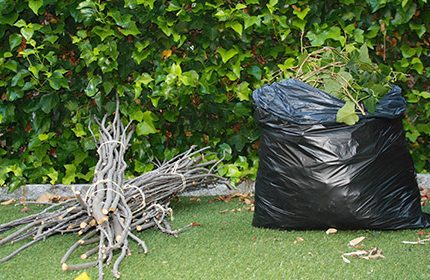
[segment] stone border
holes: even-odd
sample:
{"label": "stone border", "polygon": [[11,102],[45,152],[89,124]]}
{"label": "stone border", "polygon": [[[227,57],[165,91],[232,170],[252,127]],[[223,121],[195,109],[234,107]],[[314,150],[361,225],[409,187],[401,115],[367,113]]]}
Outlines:
{"label": "stone border", "polygon": [[[23,197],[30,201],[34,201],[43,194],[49,193],[56,196],[73,196],[73,194],[70,186],[58,184],[59,185],[39,185],[36,184],[32,185],[26,185],[14,192],[8,193],[6,188],[0,188],[0,201],[4,201],[12,199],[18,199]],[[207,188],[203,188],[194,190],[190,190],[181,194],[183,196],[212,196],[225,195],[237,192],[245,193],[246,192],[254,192],[254,181],[245,180],[240,184],[238,185],[237,189],[230,189],[225,185],[217,185]],[[417,179],[418,185],[422,188],[430,188],[430,174],[418,174]],[[78,184],[74,185],[74,188],[79,191],[89,187],[89,184]]]}

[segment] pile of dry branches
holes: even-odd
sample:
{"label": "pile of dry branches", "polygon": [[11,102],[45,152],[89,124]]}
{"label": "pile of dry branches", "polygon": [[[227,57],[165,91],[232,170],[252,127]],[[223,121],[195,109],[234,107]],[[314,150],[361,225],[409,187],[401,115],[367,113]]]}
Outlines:
{"label": "pile of dry branches", "polygon": [[[117,101],[117,107],[113,121],[107,126],[107,115],[100,121],[96,120],[100,128],[99,133],[98,150],[99,160],[96,166],[93,184],[85,193],[74,191],[76,197],[51,205],[39,213],[15,220],[0,226],[0,234],[5,234],[0,240],[0,246],[22,241],[24,244],[6,256],[0,259],[0,264],[9,260],[30,246],[55,234],[75,233],[81,237],[66,252],[61,260],[62,270],[79,270],[97,266],[99,271],[99,279],[103,279],[105,265],[113,264],[112,272],[116,279],[120,277],[119,267],[124,258],[130,253],[129,241],[137,242],[144,252],[148,251],[145,242],[133,233],[155,227],[166,233],[176,236],[182,230],[172,230],[168,220],[173,210],[169,207],[170,200],[187,188],[224,182],[223,178],[212,173],[219,161],[212,161],[204,162],[202,152],[208,148],[197,150],[193,147],[170,160],[158,164],[156,169],[128,181],[124,181],[124,172],[126,168],[124,156],[131,137],[132,133],[127,131],[129,126],[124,126],[120,120],[119,105]],[[86,260],[91,257],[91,261],[79,262],[72,264],[69,259],[76,250],[82,251],[81,247],[87,248],[86,252],[80,255],[80,258]]]}

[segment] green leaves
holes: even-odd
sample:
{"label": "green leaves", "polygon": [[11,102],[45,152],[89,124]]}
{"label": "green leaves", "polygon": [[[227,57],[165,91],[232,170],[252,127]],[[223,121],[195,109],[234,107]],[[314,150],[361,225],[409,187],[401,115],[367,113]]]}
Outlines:
{"label": "green leaves", "polygon": [[41,8],[43,4],[43,0],[31,0],[27,1],[29,2],[28,4],[30,9],[37,15],[38,14],[38,10]]}
{"label": "green leaves", "polygon": [[48,79],[49,84],[53,89],[58,90],[62,88],[66,88],[70,87],[68,85],[67,79],[63,76],[64,70],[58,69],[57,71],[56,69]]}
{"label": "green leaves", "polygon": [[249,88],[249,83],[247,82],[242,82],[237,86],[236,91],[238,97],[240,101],[245,101],[249,100],[249,95],[250,95],[252,91]]}
{"label": "green leaves", "polygon": [[354,102],[348,100],[341,109],[339,109],[336,115],[336,121],[340,123],[344,123],[348,125],[353,125],[359,121],[359,118],[355,110],[355,106]]}
{"label": "green leaves", "polygon": [[103,41],[107,38],[114,35],[115,34],[113,30],[108,26],[100,27],[102,26],[97,26],[93,28],[92,32],[93,32],[98,36],[99,36],[102,41]]}
{"label": "green leaves", "polygon": [[320,46],[324,45],[327,40],[331,39],[340,42],[343,47],[344,43],[345,45],[346,39],[341,33],[341,29],[337,26],[333,26],[329,28],[322,31],[318,33],[316,33],[312,31],[308,32],[307,36],[311,42],[312,47],[313,46]]}
{"label": "green leaves", "polygon": [[364,44],[360,47],[359,52],[359,61],[364,64],[372,64],[372,62],[369,56],[368,49],[366,45]]}
{"label": "green leaves", "polygon": [[145,111],[142,115],[142,121],[137,124],[136,129],[136,134],[139,136],[148,136],[146,135],[157,133],[157,129],[155,127],[154,122],[158,120],[157,116],[153,113],[150,111]]}
{"label": "green leaves", "polygon": [[219,53],[222,59],[223,63],[225,63],[229,61],[232,58],[240,52],[234,48],[232,49],[227,50],[221,47],[217,49],[217,53]]}
{"label": "green leaves", "polygon": [[241,36],[242,36],[243,27],[242,24],[236,21],[232,22],[228,22],[226,23],[226,27],[232,28],[233,30]]}
{"label": "green leaves", "polygon": [[[252,117],[251,90],[278,80],[294,76],[296,64],[302,49],[311,52],[312,48],[327,45],[356,53],[346,68],[336,69],[336,79],[328,75],[321,77],[321,89],[346,101],[352,99],[344,94],[344,87],[357,81],[361,86],[350,91],[352,97],[371,114],[380,98],[389,88],[380,84],[380,78],[401,77],[398,81],[408,101],[410,119],[406,127],[412,154],[419,169],[430,171],[427,160],[421,156],[430,154],[428,146],[411,143],[425,143],[429,141],[425,124],[430,117],[427,86],[430,82],[426,42],[429,13],[423,1],[367,1],[342,0],[339,5],[328,5],[322,1],[266,1],[248,0],[231,3],[224,1],[193,1],[177,0],[159,3],[152,0],[98,1],[90,0],[53,2],[44,0],[2,1],[0,36],[4,42],[0,46],[0,98],[0,155],[7,166],[18,166],[23,172],[18,178],[12,172],[0,176],[6,184],[16,185],[21,180],[32,182],[84,182],[91,177],[91,167],[95,165],[95,146],[87,128],[89,119],[111,111],[115,93],[119,93],[125,120],[134,120],[136,129],[129,155],[137,172],[147,171],[152,167],[148,162],[155,157],[161,158],[194,144],[201,146],[209,145],[220,151],[221,146],[230,148],[226,163],[233,165],[223,173],[238,181],[241,176],[254,176],[257,129]],[[386,66],[380,73],[372,72],[370,60]],[[354,114],[344,108],[339,117],[354,122]],[[87,156],[83,161],[73,158],[79,150]],[[323,55],[320,66],[328,65],[332,61]],[[247,158],[239,160],[239,153]]]}
{"label": "green leaves", "polygon": [[14,33],[9,38],[9,44],[11,52],[13,50],[20,45],[21,45],[22,39],[21,35]]}
{"label": "green leaves", "polygon": [[[347,45],[344,49],[340,49],[329,47],[322,48],[301,56],[296,66],[291,67],[296,73],[295,78],[308,83],[346,102],[342,108],[337,112],[336,118],[338,122],[354,125],[359,119],[356,110],[360,111],[361,115],[367,115],[366,111],[372,114],[375,113],[377,103],[388,92],[391,87],[391,83],[395,83],[395,75],[389,67],[383,67],[373,63],[370,58],[367,46],[363,45],[358,49],[353,45]],[[288,70],[281,65],[281,69]]]}
{"label": "green leaves", "polygon": [[134,20],[132,20],[132,15],[130,14],[126,14],[128,15],[121,14],[121,12],[117,10],[110,12],[107,14],[112,17],[117,25],[121,27],[120,31],[122,34],[126,36],[131,35],[135,36],[139,34],[140,34],[140,32]]}
{"label": "green leaves", "polygon": [[89,80],[88,84],[85,89],[85,94],[90,97],[92,97],[96,95],[99,91],[98,86],[99,85],[102,83],[102,80],[100,76],[98,75],[96,75]]}
{"label": "green leaves", "polygon": [[66,185],[69,185],[75,182],[76,172],[76,166],[73,164],[68,164],[64,165],[65,170],[65,174],[62,180],[62,183]]}
{"label": "green leaves", "polygon": [[51,112],[52,110],[58,106],[59,102],[59,98],[57,94],[58,93],[50,93],[48,94],[44,94],[40,99],[39,105],[42,111],[47,114]]}
{"label": "green leaves", "polygon": [[309,6],[304,9],[294,9],[293,13],[296,15],[297,15],[298,18],[302,20],[306,17],[310,10]]}

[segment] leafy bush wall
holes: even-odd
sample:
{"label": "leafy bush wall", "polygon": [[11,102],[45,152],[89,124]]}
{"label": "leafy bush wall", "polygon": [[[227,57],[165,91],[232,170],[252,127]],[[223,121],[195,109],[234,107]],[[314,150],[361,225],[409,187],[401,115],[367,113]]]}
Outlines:
{"label": "leafy bush wall", "polygon": [[268,1],[246,0],[239,1],[145,0],[80,1],[68,0],[32,0],[24,1],[0,0],[0,156],[0,185],[7,185],[12,189],[23,183],[69,183],[90,181],[96,161],[95,146],[88,127],[96,128],[91,118],[113,111],[115,92],[119,93],[125,120],[135,120],[136,130],[128,155],[129,175],[150,170],[153,166],[150,160],[169,157],[193,144],[201,146],[210,145],[216,153],[207,156],[217,158],[226,155],[226,162],[219,172],[236,180],[244,176],[254,177],[257,165],[258,130],[253,122],[250,93],[264,84],[289,76],[285,70],[293,64],[303,48],[316,48],[323,45],[341,46],[367,43],[375,60],[408,75],[400,84],[409,103],[409,110],[404,122],[408,141],[418,172],[429,172],[430,98],[430,57],[430,7],[426,0],[390,0]]}

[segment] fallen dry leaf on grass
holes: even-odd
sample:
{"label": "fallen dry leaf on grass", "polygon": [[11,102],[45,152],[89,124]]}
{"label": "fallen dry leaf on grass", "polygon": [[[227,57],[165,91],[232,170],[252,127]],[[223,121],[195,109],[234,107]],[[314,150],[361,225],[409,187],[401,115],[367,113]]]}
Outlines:
{"label": "fallen dry leaf on grass", "polygon": [[242,208],[238,208],[234,209],[226,209],[219,212],[220,213],[224,214],[225,213],[232,213],[241,212],[242,210]]}
{"label": "fallen dry leaf on grass", "polygon": [[370,260],[372,259],[376,259],[385,258],[381,249],[380,249],[376,247],[369,250],[360,250],[352,252],[342,254],[341,256],[343,261],[348,264],[352,262],[346,257],[352,257]]}
{"label": "fallen dry leaf on grass", "polygon": [[0,205],[5,206],[14,204],[16,201],[15,199],[11,199],[4,201],[0,203]]}
{"label": "fallen dry leaf on grass", "polygon": [[304,239],[301,237],[296,237],[295,242],[294,240],[294,244],[296,244],[304,242]]}
{"label": "fallen dry leaf on grass", "polygon": [[424,235],[429,235],[430,237],[430,231],[427,231],[421,230],[416,233],[416,234],[421,236]]}
{"label": "fallen dry leaf on grass", "polygon": [[360,236],[362,237],[358,237],[350,241],[349,241],[348,245],[351,247],[354,247],[361,243],[365,238],[364,236]]}
{"label": "fallen dry leaf on grass", "polygon": [[191,202],[199,202],[202,200],[198,197],[192,197],[188,200]]}
{"label": "fallen dry leaf on grass", "polygon": [[385,258],[385,256],[383,254],[382,250],[378,248],[374,248],[370,250],[368,255],[363,257],[365,259],[374,259]]}
{"label": "fallen dry leaf on grass", "polygon": [[245,211],[254,212],[255,207],[254,202],[255,204],[255,200],[253,198],[253,194],[249,192],[245,193],[236,192],[228,195],[219,196],[215,198],[208,201],[209,203],[213,203],[219,201],[225,202],[227,203],[231,201],[232,199],[237,198],[244,204],[242,208],[233,209],[229,210],[224,210],[220,211],[220,213],[224,213],[233,212],[231,213]]}
{"label": "fallen dry leaf on grass", "polygon": [[426,238],[428,239],[419,239],[416,241],[402,241],[403,244],[418,245],[423,245],[429,243],[430,243],[430,238]]}
{"label": "fallen dry leaf on grass", "polygon": [[[47,192],[45,193],[44,193],[37,198],[36,203],[57,203],[72,198],[70,197],[57,195]],[[25,205],[25,202],[24,203]]]}
{"label": "fallen dry leaf on grass", "polygon": [[353,257],[357,257],[362,256],[368,254],[368,251],[364,250],[360,250],[356,251],[347,253],[344,253],[343,256],[347,257],[351,256]]}
{"label": "fallen dry leaf on grass", "polygon": [[424,206],[429,202],[430,198],[430,189],[426,188],[424,188],[420,187],[421,203],[422,206]]}
{"label": "fallen dry leaf on grass", "polygon": [[324,232],[328,235],[332,234],[336,234],[337,233],[337,229],[333,228],[330,228]]}
{"label": "fallen dry leaf on grass", "polygon": [[343,255],[341,255],[342,259],[345,263],[349,264],[352,262],[350,260]]}
{"label": "fallen dry leaf on grass", "polygon": [[53,202],[53,201],[58,199],[59,196],[54,195],[50,193],[44,193],[38,197],[36,201],[38,203],[49,203]]}
{"label": "fallen dry leaf on grass", "polygon": [[20,210],[22,213],[25,213],[31,210],[29,207],[25,206]]}

